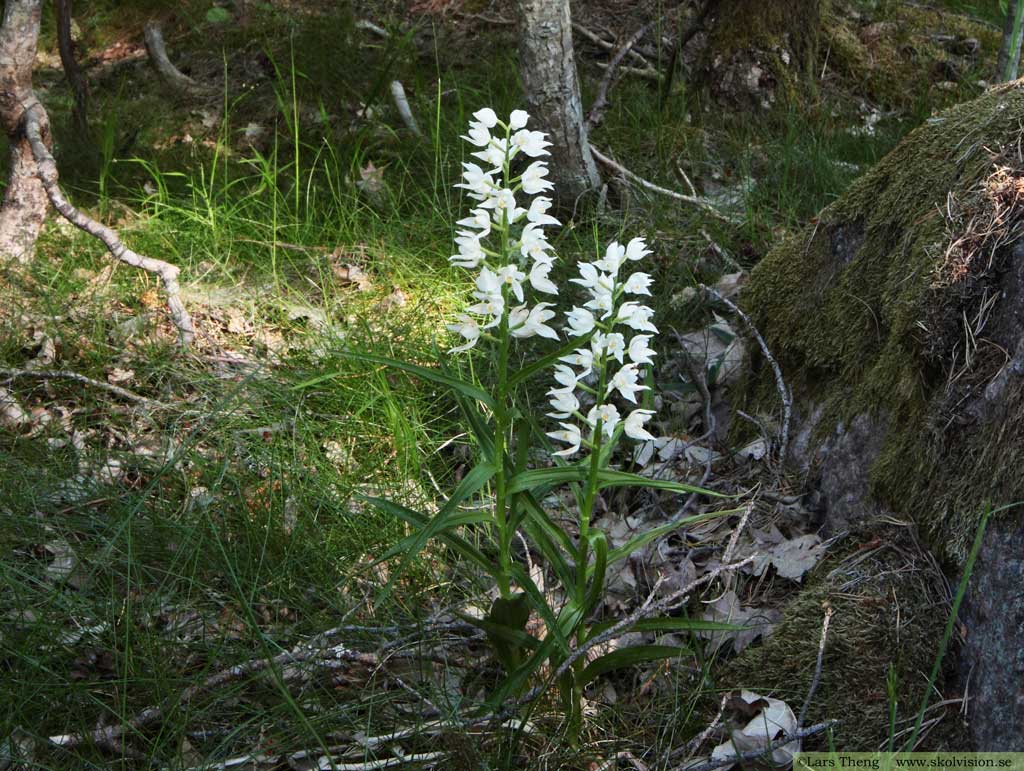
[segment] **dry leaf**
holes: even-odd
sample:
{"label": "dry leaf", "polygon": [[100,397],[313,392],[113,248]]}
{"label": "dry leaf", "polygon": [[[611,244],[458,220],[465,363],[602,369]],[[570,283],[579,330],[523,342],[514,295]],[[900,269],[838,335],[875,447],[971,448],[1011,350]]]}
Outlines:
{"label": "dry leaf", "polygon": [[107,381],[112,384],[116,385],[129,382],[134,379],[135,375],[134,371],[130,369],[123,369],[115,367],[107,374]]}
{"label": "dry leaf", "polygon": [[[782,700],[762,696],[749,691],[741,691],[738,697],[730,701],[743,703],[752,707],[756,705],[758,711],[741,729],[733,730],[730,739],[714,748],[711,755],[712,760],[724,761],[743,753],[767,748],[771,742],[783,736],[792,734],[798,729],[797,720],[791,708]],[[791,764],[795,753],[800,751],[801,745],[799,739],[773,750],[772,755],[773,764],[781,767]],[[747,711],[741,710],[745,717]]]}
{"label": "dry leaf", "polygon": [[735,630],[711,630],[698,632],[699,636],[709,640],[710,652],[716,651],[726,643],[732,641],[733,649],[738,653],[759,637],[769,635],[781,617],[779,611],[772,609],[743,608],[734,590],[728,590],[707,607],[701,618],[706,620],[734,625],[743,628]]}

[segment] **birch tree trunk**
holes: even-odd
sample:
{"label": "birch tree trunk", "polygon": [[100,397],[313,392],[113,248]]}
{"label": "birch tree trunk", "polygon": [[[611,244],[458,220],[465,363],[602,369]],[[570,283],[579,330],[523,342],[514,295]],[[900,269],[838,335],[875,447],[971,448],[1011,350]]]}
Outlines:
{"label": "birch tree trunk", "polygon": [[8,137],[10,158],[8,182],[0,212],[0,259],[11,258],[27,263],[33,256],[35,243],[41,229],[48,207],[47,195],[38,174],[37,164],[24,130],[25,105],[34,100],[32,85],[32,70],[36,55],[42,0],[6,0],[0,36],[0,124]]}
{"label": "birch tree trunk", "polygon": [[559,209],[572,211],[582,196],[600,187],[601,181],[589,147],[573,47],[569,0],[519,0],[520,24],[519,69],[525,89],[532,128],[547,132],[551,143],[550,178],[555,184],[554,196]]}

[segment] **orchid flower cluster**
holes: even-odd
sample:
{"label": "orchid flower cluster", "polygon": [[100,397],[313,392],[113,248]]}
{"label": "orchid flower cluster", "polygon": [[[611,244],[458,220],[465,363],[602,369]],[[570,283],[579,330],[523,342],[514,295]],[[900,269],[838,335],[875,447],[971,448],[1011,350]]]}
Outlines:
{"label": "orchid flower cluster", "polygon": [[[556,296],[561,292],[549,275],[557,258],[543,228],[560,222],[548,213],[552,200],[539,194],[552,189],[545,162],[534,159],[518,176],[511,175],[512,163],[520,154],[535,159],[550,155],[545,133],[526,129],[529,117],[524,110],[515,110],[504,123],[490,107],[475,112],[464,139],[479,149],[471,154],[485,165],[463,163],[462,187],[477,204],[468,217],[458,221],[457,253],[449,258],[453,265],[479,271],[475,280],[474,303],[447,328],[466,340],[448,352],[466,352],[495,329],[500,339],[540,336],[559,341],[559,334],[548,324],[556,315],[550,302],[526,303],[525,283],[538,293]],[[622,279],[619,271],[628,263],[641,260],[651,252],[642,238],[634,238],[625,245],[612,242],[601,260],[579,264],[579,278],[570,279],[589,291],[589,301],[565,314],[570,337],[590,337],[589,345],[561,358],[553,373],[558,386],[549,391],[552,417],[561,421],[561,429],[547,435],[570,446],[553,454],[571,457],[584,445],[594,450],[604,439],[614,439],[618,428],[632,439],[649,440],[655,438],[643,427],[653,414],[652,410],[634,408],[624,419],[611,399],[616,391],[623,399],[636,404],[645,365],[651,365],[654,354],[648,344],[657,329],[650,321],[654,311],[634,298],[650,294],[651,277],[638,271]],[[535,196],[527,206],[520,206],[519,195]],[[607,373],[612,360],[620,366],[614,374]],[[589,404],[589,412],[582,414],[582,402]],[[590,427],[586,439],[580,425]],[[566,421],[575,416],[579,424]]]}
{"label": "orchid flower cluster", "polygon": [[[551,302],[540,302],[530,307],[525,301],[524,284],[528,283],[536,292],[557,296],[559,289],[548,277],[556,257],[542,229],[547,225],[559,225],[558,221],[547,213],[552,201],[540,194],[554,187],[547,179],[548,167],[543,161],[534,160],[517,176],[511,176],[511,163],[520,155],[537,158],[549,155],[544,133],[525,129],[529,116],[524,110],[513,110],[507,122],[500,121],[493,109],[485,108],[475,112],[465,141],[480,149],[471,154],[485,164],[464,163],[463,181],[459,184],[477,204],[469,216],[456,223],[461,227],[455,240],[459,252],[450,258],[452,264],[469,269],[478,269],[473,296],[476,302],[447,327],[467,341],[449,352],[459,352],[471,349],[488,330],[498,328],[516,338],[540,336],[558,340],[557,332],[546,323],[555,317]],[[517,194],[534,197],[527,207],[520,207]],[[517,304],[508,308],[513,297]]]}
{"label": "orchid flower cluster", "polygon": [[[554,455],[573,456],[584,443],[594,451],[605,440],[614,440],[619,429],[632,439],[651,440],[655,438],[643,427],[654,413],[649,409],[635,408],[623,419],[617,407],[610,400],[616,392],[623,399],[637,405],[637,394],[649,388],[640,384],[644,374],[643,367],[652,364],[654,353],[648,343],[658,331],[651,321],[654,311],[631,297],[650,295],[651,276],[642,272],[633,272],[623,280],[619,273],[627,263],[641,260],[650,253],[644,240],[638,237],[623,245],[612,241],[602,259],[579,265],[579,278],[570,279],[588,290],[590,298],[582,307],[575,307],[566,315],[570,334],[577,337],[590,336],[590,345],[559,359],[564,363],[556,366],[554,376],[558,386],[550,390],[551,417],[562,420],[575,417],[591,431],[585,440],[580,424],[561,422],[561,429],[547,435],[570,446]],[[581,412],[581,399],[592,404],[585,416]],[[614,361],[619,366],[613,375],[608,372]]]}

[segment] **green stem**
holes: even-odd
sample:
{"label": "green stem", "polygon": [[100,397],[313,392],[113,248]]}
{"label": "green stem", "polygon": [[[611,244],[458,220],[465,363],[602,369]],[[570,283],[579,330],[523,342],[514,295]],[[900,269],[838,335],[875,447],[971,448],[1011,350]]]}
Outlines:
{"label": "green stem", "polygon": [[[602,430],[602,420],[595,423],[589,471],[586,483],[583,505],[580,512],[578,553],[576,560],[577,564],[576,589],[577,601],[582,603],[586,595],[586,575],[589,556],[589,529],[598,487],[598,476],[601,465],[601,453],[603,441]],[[595,363],[595,367],[599,373],[595,407],[599,408],[603,405],[607,378],[606,357],[603,353]]]}
{"label": "green stem", "polygon": [[[508,301],[509,289],[502,287],[503,307],[502,319],[498,329],[499,346],[495,416],[495,493],[495,520],[498,531],[499,565],[498,587],[502,598],[507,599],[511,596],[510,578],[511,566],[511,546],[512,534],[509,530],[507,482],[505,464],[505,457],[510,428],[508,369],[510,346]],[[500,253],[503,263],[508,264],[510,249],[508,211],[502,211]],[[507,149],[503,168],[505,180],[509,178],[510,163]]]}

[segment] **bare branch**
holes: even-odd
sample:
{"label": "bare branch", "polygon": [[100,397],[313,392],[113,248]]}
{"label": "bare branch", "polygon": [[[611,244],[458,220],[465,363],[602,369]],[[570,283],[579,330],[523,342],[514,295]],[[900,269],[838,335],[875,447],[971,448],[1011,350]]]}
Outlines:
{"label": "bare branch", "polygon": [[360,19],[355,22],[354,27],[359,30],[364,30],[385,39],[390,38],[390,34],[387,30],[368,20]]}
{"label": "bare branch", "polygon": [[90,378],[73,371],[65,370],[33,370],[0,368],[0,378],[11,379],[23,377],[45,380],[67,379],[82,383],[97,388],[103,389],[115,394],[127,400],[152,407],[167,408],[171,406],[162,402],[144,397],[113,384]]}
{"label": "bare branch", "polygon": [[709,202],[703,198],[682,194],[657,185],[640,177],[610,157],[601,152],[591,144],[590,149],[595,159],[617,172],[627,179],[646,189],[688,204],[694,205],[718,219],[729,222],[729,218],[722,214]]}
{"label": "bare branch", "polygon": [[823,667],[823,660],[826,647],[829,625],[834,612],[831,607],[827,607],[824,618],[814,674],[804,703],[798,716],[797,725],[799,726],[803,725],[817,689],[820,683]]}
{"label": "bare branch", "polygon": [[32,96],[32,101],[26,105],[24,121],[25,132],[38,167],[38,175],[52,204],[69,221],[81,230],[101,240],[115,259],[158,276],[163,284],[171,317],[179,332],[181,343],[187,346],[194,340],[195,332],[190,316],[181,299],[178,281],[179,268],[165,261],[143,256],[129,249],[120,239],[114,230],[90,218],[71,205],[64,196],[59,185],[59,174],[55,160],[43,140],[40,127],[45,120],[45,112],[41,104]]}
{"label": "bare branch", "polygon": [[588,129],[600,124],[607,108],[607,97],[617,69],[626,55],[647,32],[651,26],[650,22],[637,30],[614,54],[608,64],[598,90],[597,94],[587,115],[586,122]]}
{"label": "bare branch", "polygon": [[786,459],[792,408],[792,395],[785,382],[780,367],[768,348],[766,343],[747,314],[734,303],[725,297],[715,289],[699,283],[700,289],[718,301],[725,305],[741,319],[754,337],[766,359],[772,367],[783,408],[783,420],[779,445],[779,466],[784,465]]}
{"label": "bare branch", "polygon": [[413,115],[403,86],[400,81],[396,80],[391,83],[391,93],[397,109],[402,120],[407,129],[413,134],[418,137],[422,137],[422,133]]}
{"label": "bare branch", "polygon": [[145,46],[151,62],[160,78],[173,89],[181,93],[196,95],[210,92],[209,88],[198,83],[193,79],[183,73],[170,61],[159,24],[151,21],[145,25],[144,32]]}

